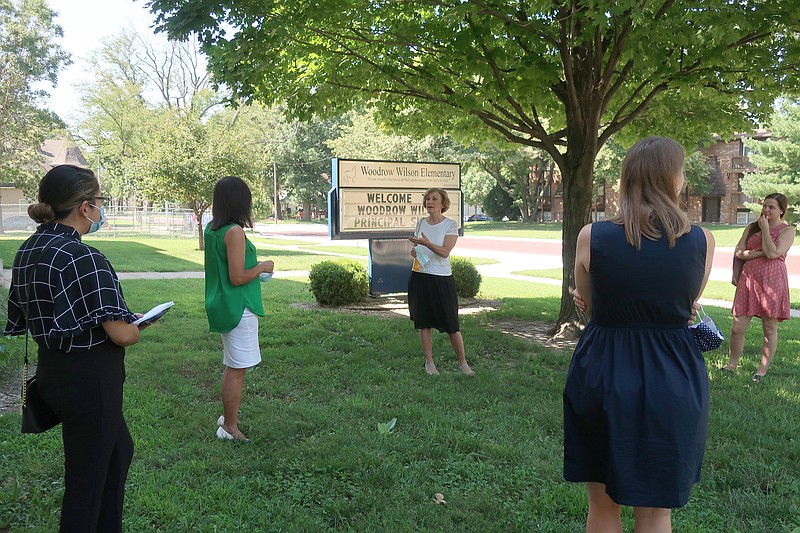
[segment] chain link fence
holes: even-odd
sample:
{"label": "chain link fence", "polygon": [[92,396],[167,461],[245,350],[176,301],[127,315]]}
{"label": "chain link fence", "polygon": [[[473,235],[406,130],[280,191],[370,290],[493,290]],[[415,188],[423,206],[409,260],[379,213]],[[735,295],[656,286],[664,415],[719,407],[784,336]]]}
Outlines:
{"label": "chain link fence", "polygon": [[[159,207],[121,206],[106,205],[105,208],[106,224],[100,229],[99,234],[111,235],[124,234],[148,234],[178,237],[192,237],[198,235],[197,221],[192,209],[178,208],[167,205]],[[29,233],[35,230],[37,224],[28,217],[27,210],[28,204],[0,204],[0,229],[4,232],[20,232]],[[210,210],[203,217],[202,226],[210,220]]]}

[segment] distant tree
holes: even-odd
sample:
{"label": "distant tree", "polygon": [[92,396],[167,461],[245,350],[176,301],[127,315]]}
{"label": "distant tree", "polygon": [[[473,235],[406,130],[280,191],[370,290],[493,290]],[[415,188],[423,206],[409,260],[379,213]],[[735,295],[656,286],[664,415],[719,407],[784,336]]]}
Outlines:
{"label": "distant tree", "polygon": [[286,127],[287,120],[284,111],[278,106],[266,107],[256,103],[247,104],[240,101],[235,109],[234,118],[235,125],[247,145],[247,149],[253,157],[260,158],[264,167],[254,178],[251,187],[253,198],[254,216],[263,217],[274,215],[280,217],[281,213],[280,198],[284,188],[283,160],[278,168],[278,153],[282,144],[289,142],[289,138],[283,136],[290,134],[291,129]]}
{"label": "distant tree", "polygon": [[464,198],[464,203],[470,205],[483,206],[490,192],[496,183],[492,177],[477,165],[471,163],[462,174],[462,191]]}
{"label": "distant tree", "polygon": [[[236,175],[252,184],[257,183],[264,167],[263,159],[253,156],[248,140],[236,126],[232,116],[234,112],[230,110],[213,115],[203,122],[176,112],[172,120],[163,120],[151,134],[148,152],[140,154],[135,164],[141,178],[140,185],[143,192],[149,198],[159,201],[176,201],[190,206],[197,220],[201,221],[204,213],[211,204],[214,185],[219,178],[229,175]],[[198,240],[200,250],[204,249],[202,224],[198,224]]]}
{"label": "distant tree", "polygon": [[308,122],[295,119],[284,120],[276,134],[280,141],[270,148],[277,165],[278,170],[282,177],[282,182],[288,195],[303,206],[303,220],[310,220],[312,208],[320,207],[325,204],[327,195],[331,185],[330,177],[332,152],[326,141],[334,136],[341,119],[337,118],[323,120],[313,116]]}
{"label": "distant tree", "polygon": [[[265,126],[274,116],[258,106],[239,105],[236,109],[226,108],[227,94],[215,91],[212,87],[201,56],[193,43],[158,43],[131,30],[124,30],[105,42],[91,57],[93,78],[81,86],[83,113],[79,127],[80,137],[91,149],[92,156],[103,170],[104,188],[116,196],[126,199],[134,197],[146,203],[167,201],[188,205],[199,222],[211,203],[214,182],[223,176],[238,175],[251,183],[255,197],[263,206],[266,167],[270,157],[268,148],[270,141]],[[199,245],[203,249],[202,224],[197,224]]]}
{"label": "distant tree", "polygon": [[[778,192],[786,195],[790,205],[794,207],[795,215],[800,209],[800,137],[800,98],[792,97],[783,99],[776,108],[770,120],[771,137],[763,141],[745,139],[746,146],[751,150],[750,161],[758,170],[754,173],[746,174],[740,182],[744,194],[760,200],[770,193]],[[751,203],[747,206],[755,211],[761,208],[758,204]]]}
{"label": "distant tree", "polygon": [[429,136],[415,137],[394,132],[376,121],[374,109],[370,108],[363,112],[351,111],[338,127],[337,135],[326,142],[336,157],[351,159],[363,159],[434,162],[463,162],[471,157],[471,150],[463,147],[448,136]]}
{"label": "distant tree", "polygon": [[141,196],[139,181],[131,162],[148,149],[150,132],[158,123],[158,114],[154,107],[148,105],[142,97],[143,87],[130,80],[104,80],[93,84],[83,85],[81,100],[82,115],[77,128],[77,134],[82,142],[90,148],[90,158],[93,167],[103,169],[103,187],[108,195],[125,200]]}
{"label": "distant tree", "polygon": [[[529,147],[506,143],[498,144],[484,143],[474,156],[474,163],[495,180],[496,186],[503,190],[511,200],[514,207],[510,212],[499,214],[499,218],[505,216],[516,219],[521,217],[524,222],[528,222],[536,210],[539,199],[537,194],[545,189],[543,183],[549,177],[550,158],[542,151]],[[495,206],[504,205],[503,201]]]}
{"label": "distant tree", "polygon": [[[628,149],[612,138],[599,152],[595,164],[595,184],[603,183],[617,190],[623,160]],[[695,150],[687,154],[685,162],[685,179],[690,192],[696,195],[702,195],[710,192],[713,185],[712,176],[707,157],[699,151]]]}
{"label": "distant tree", "polygon": [[142,197],[139,159],[149,153],[151,132],[163,131],[163,122],[175,120],[205,122],[212,113],[220,111],[228,95],[213,91],[202,57],[194,44],[160,41],[151,36],[144,36],[131,29],[125,29],[105,40],[90,56],[91,78],[80,85],[81,109],[78,126],[78,137],[89,149],[95,166],[103,169],[104,186],[113,196],[125,199],[151,200]]}
{"label": "distant tree", "polygon": [[54,41],[62,36],[62,30],[54,21],[54,13],[43,0],[0,0],[0,180],[21,187],[29,195],[34,191],[40,175],[38,162],[42,160],[37,150],[50,132],[65,125],[58,117],[40,106],[47,92],[36,87],[44,81],[56,85],[59,70],[70,63],[69,54]]}
{"label": "distant tree", "polygon": [[519,207],[508,193],[499,183],[495,183],[484,200],[482,207],[487,214],[496,220],[500,220],[506,217],[510,220],[518,220],[521,216]]}
{"label": "distant tree", "polygon": [[604,182],[608,186],[616,189],[620,175],[622,162],[626,154],[626,149],[612,137],[598,152],[594,168],[594,182],[596,186]]}
{"label": "distant tree", "polygon": [[709,162],[708,157],[699,151],[694,151],[686,156],[684,173],[686,184],[689,192],[694,195],[702,196],[712,191],[715,177]]}

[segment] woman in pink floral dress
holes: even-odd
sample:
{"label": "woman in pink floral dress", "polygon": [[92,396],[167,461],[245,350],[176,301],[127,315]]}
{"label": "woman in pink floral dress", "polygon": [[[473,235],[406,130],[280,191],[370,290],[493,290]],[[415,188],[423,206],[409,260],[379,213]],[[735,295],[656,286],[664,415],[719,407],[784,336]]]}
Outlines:
{"label": "woman in pink floral dress", "polygon": [[794,241],[795,229],[783,220],[788,204],[785,195],[774,193],[765,197],[761,215],[757,221],[748,225],[736,247],[735,256],[744,261],[741,273],[736,284],[737,288],[732,310],[734,316],[729,345],[729,362],[723,369],[733,373],[743,352],[744,336],[753,316],[762,320],[763,334],[760,366],[751,379],[759,383],[766,374],[777,348],[777,323],[790,317],[788,277],[785,261],[786,254]]}

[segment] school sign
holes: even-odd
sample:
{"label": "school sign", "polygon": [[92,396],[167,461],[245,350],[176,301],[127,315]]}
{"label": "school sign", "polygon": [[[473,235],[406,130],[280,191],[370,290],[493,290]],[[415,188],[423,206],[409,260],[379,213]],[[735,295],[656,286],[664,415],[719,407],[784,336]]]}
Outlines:
{"label": "school sign", "polygon": [[328,196],[329,218],[329,234],[332,239],[390,239],[407,238],[412,235],[418,220],[428,215],[424,205],[424,192],[433,186],[447,191],[451,204],[445,215],[457,222],[461,234],[463,230],[463,204],[461,192],[461,164],[334,159],[332,163],[332,188]]}

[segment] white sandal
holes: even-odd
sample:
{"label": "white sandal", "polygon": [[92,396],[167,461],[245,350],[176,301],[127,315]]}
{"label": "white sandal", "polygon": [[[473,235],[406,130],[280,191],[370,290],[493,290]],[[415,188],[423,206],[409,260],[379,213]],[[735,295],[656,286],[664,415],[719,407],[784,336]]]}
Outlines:
{"label": "white sandal", "polygon": [[466,363],[460,365],[461,372],[468,376],[475,376],[475,372],[470,368],[470,366]]}
{"label": "white sandal", "polygon": [[436,376],[440,375],[435,365],[435,363],[431,362],[425,364],[425,368],[426,372],[429,375]]}

